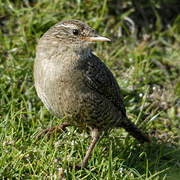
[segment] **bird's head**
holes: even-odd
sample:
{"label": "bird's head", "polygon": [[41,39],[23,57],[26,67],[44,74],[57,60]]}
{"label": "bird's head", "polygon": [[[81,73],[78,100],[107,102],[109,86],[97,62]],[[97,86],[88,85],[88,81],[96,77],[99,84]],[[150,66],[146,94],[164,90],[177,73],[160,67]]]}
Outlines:
{"label": "bird's head", "polygon": [[51,28],[48,30],[48,34],[52,34],[50,35],[55,39],[62,43],[63,43],[64,46],[67,46],[75,49],[82,48],[80,49],[87,48],[94,42],[101,41],[111,41],[108,38],[100,36],[90,27],[86,24],[80,21],[76,20],[67,20],[56,24]]}

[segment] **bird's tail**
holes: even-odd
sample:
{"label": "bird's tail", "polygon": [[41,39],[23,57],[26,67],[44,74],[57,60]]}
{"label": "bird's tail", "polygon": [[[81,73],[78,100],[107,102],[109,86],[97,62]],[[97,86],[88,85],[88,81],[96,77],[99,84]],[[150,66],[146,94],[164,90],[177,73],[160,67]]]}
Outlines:
{"label": "bird's tail", "polygon": [[132,122],[128,119],[122,124],[120,125],[135,138],[142,143],[146,142],[150,142],[150,140],[147,134],[146,134],[140,129]]}

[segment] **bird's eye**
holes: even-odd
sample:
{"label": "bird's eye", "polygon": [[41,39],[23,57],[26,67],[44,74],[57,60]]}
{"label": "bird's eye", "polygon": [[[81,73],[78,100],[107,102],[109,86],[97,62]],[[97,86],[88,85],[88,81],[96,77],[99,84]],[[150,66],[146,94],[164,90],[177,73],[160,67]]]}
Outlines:
{"label": "bird's eye", "polygon": [[78,29],[73,29],[73,33],[74,35],[78,35],[79,33]]}

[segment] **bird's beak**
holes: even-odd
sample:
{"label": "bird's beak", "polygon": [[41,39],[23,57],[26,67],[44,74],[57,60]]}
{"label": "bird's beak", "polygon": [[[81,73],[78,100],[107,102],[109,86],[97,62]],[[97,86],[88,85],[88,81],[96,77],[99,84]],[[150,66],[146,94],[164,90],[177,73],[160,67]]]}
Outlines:
{"label": "bird's beak", "polygon": [[107,41],[111,41],[111,40],[105,37],[101,36],[97,36],[93,37],[88,37],[84,39],[91,42],[100,42]]}

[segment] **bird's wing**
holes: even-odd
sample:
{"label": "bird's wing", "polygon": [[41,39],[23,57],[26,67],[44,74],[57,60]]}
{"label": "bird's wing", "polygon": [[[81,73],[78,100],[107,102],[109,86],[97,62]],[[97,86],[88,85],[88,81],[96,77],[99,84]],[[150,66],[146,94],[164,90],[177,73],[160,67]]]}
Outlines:
{"label": "bird's wing", "polygon": [[91,56],[86,58],[84,61],[85,63],[83,69],[85,70],[86,78],[85,76],[85,81],[87,84],[87,86],[93,90],[94,90],[113,103],[123,114],[126,118],[126,111],[124,106],[124,102],[122,94],[120,90],[120,88],[116,80],[111,72],[101,60],[96,56],[92,54],[91,55]]}

